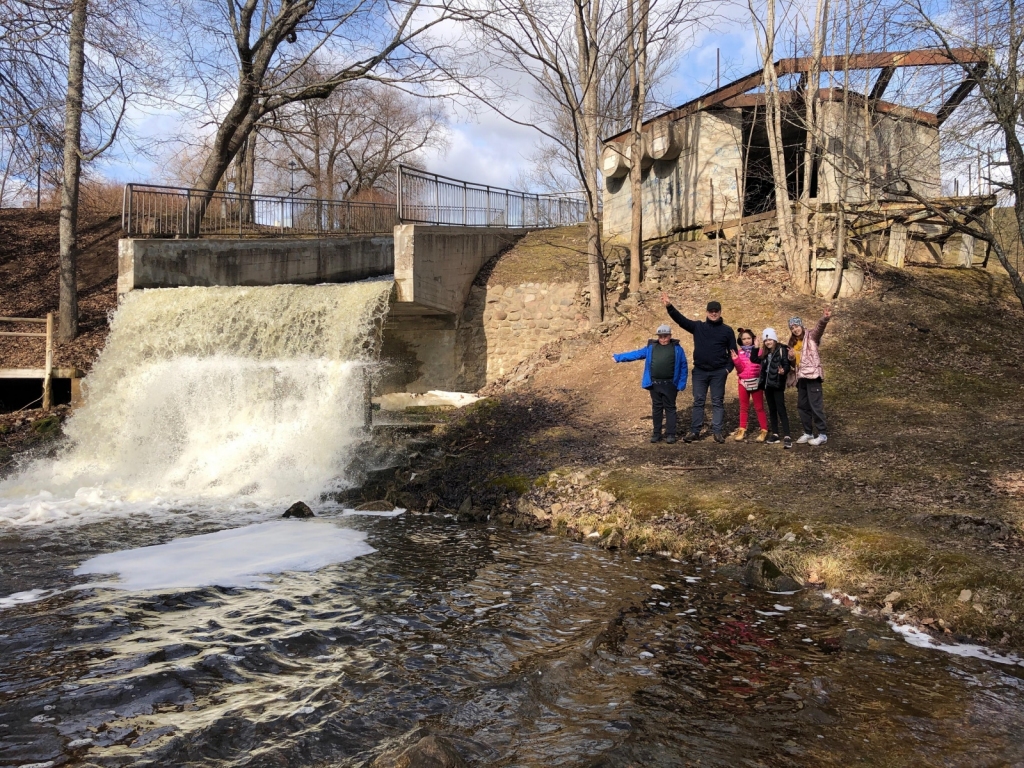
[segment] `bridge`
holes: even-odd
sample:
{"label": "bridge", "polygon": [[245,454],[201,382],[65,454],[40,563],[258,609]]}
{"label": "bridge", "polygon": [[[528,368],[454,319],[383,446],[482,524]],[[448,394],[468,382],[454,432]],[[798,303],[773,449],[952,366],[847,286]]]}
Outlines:
{"label": "bridge", "polygon": [[405,360],[404,372],[386,384],[387,390],[448,388],[455,369],[455,331],[479,268],[530,230],[582,223],[586,202],[575,196],[534,194],[454,179],[402,166],[397,170],[395,200],[380,202],[326,200],[132,184],[125,185],[121,223],[125,234],[118,248],[118,293],[147,288],[337,283],[393,275],[396,284],[385,332],[385,356]]}

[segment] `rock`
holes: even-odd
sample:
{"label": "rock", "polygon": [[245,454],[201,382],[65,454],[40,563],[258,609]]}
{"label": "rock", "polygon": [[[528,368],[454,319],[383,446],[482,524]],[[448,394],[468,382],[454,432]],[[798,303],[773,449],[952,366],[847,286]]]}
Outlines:
{"label": "rock", "polygon": [[469,515],[472,509],[472,499],[470,495],[467,495],[461,504],[458,510],[458,514],[461,516]]}
{"label": "rock", "polygon": [[600,546],[605,549],[616,549],[621,548],[623,541],[623,536],[621,532],[617,530],[613,530],[600,542]]}
{"label": "rock", "polygon": [[557,514],[562,510],[563,506],[561,503],[556,502],[551,505],[550,510],[552,514]]}
{"label": "rock", "polygon": [[286,510],[281,517],[286,518],[299,518],[303,519],[316,517],[308,505],[301,501],[297,501]]}
{"label": "rock", "polygon": [[980,614],[984,614],[984,608],[981,604],[976,602],[972,606],[974,610]]}
{"label": "rock", "polygon": [[616,497],[612,494],[605,491],[599,491],[597,495],[600,501],[606,504],[611,504],[616,502]]}
{"label": "rock", "polygon": [[422,738],[411,746],[398,753],[388,752],[381,755],[373,761],[370,768],[468,768],[468,764],[460,755],[450,740],[442,736],[432,734]]}
{"label": "rock", "polygon": [[385,500],[376,500],[363,503],[356,507],[355,508],[356,511],[391,511],[395,508],[394,504]]}
{"label": "rock", "polygon": [[887,603],[895,604],[901,597],[901,593],[897,591],[893,591],[886,596],[882,602]]}
{"label": "rock", "polygon": [[972,595],[972,591],[968,589],[962,589],[957,600],[964,603],[970,602]]}

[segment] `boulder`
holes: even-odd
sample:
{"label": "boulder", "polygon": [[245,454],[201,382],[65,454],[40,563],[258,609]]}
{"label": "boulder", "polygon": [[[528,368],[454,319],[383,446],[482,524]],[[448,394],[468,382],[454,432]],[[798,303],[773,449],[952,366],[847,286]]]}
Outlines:
{"label": "boulder", "polygon": [[365,502],[354,508],[357,511],[392,511],[395,507],[395,505],[385,500],[377,500],[373,501]]}
{"label": "boulder", "polygon": [[739,580],[745,585],[756,588],[774,591],[793,591],[801,589],[801,585],[794,579],[781,571],[773,562],[762,555],[755,555],[746,562],[739,573]]}
{"label": "boulder", "polygon": [[370,768],[468,768],[468,764],[460,755],[450,740],[442,736],[432,734],[422,738],[418,741],[400,752],[390,751],[381,755],[373,761]]}
{"label": "boulder", "polygon": [[289,507],[282,516],[284,518],[302,518],[302,519],[316,517],[308,505],[301,501],[298,501]]}

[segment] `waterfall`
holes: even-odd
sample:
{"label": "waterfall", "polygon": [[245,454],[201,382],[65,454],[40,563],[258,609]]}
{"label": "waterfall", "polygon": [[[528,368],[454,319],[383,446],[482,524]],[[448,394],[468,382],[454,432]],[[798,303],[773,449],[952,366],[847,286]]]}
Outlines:
{"label": "waterfall", "polygon": [[179,288],[139,291],[124,296],[114,317],[106,345],[84,385],[85,402],[64,425],[67,443],[56,458],[39,460],[0,484],[0,522],[26,523],[117,514],[148,508],[274,507],[300,499],[314,502],[323,493],[347,486],[346,468],[364,438],[364,373],[376,355],[382,318],[387,310],[390,280],[337,285],[305,286]]}

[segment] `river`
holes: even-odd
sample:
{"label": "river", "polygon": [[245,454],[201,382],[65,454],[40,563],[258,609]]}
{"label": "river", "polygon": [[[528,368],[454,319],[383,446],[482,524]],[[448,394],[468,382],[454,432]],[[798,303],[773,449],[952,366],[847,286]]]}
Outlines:
{"label": "river", "polygon": [[0,593],[53,589],[49,597],[0,611],[0,652],[5,661],[0,683],[0,765],[362,766],[417,727],[446,734],[472,765],[531,766],[834,765],[1014,765],[1024,763],[1022,668],[915,648],[883,624],[860,619],[814,594],[777,595],[748,591],[708,567],[610,552],[559,537],[410,514],[382,517],[327,512],[317,521],[288,520],[290,526],[329,525],[351,530],[376,551],[314,571],[281,573],[255,587],[128,590],[99,586],[67,590],[97,577],[71,574],[86,558],[115,549],[142,547],[220,528],[205,513],[168,519],[120,518],[80,526],[4,532]]}

